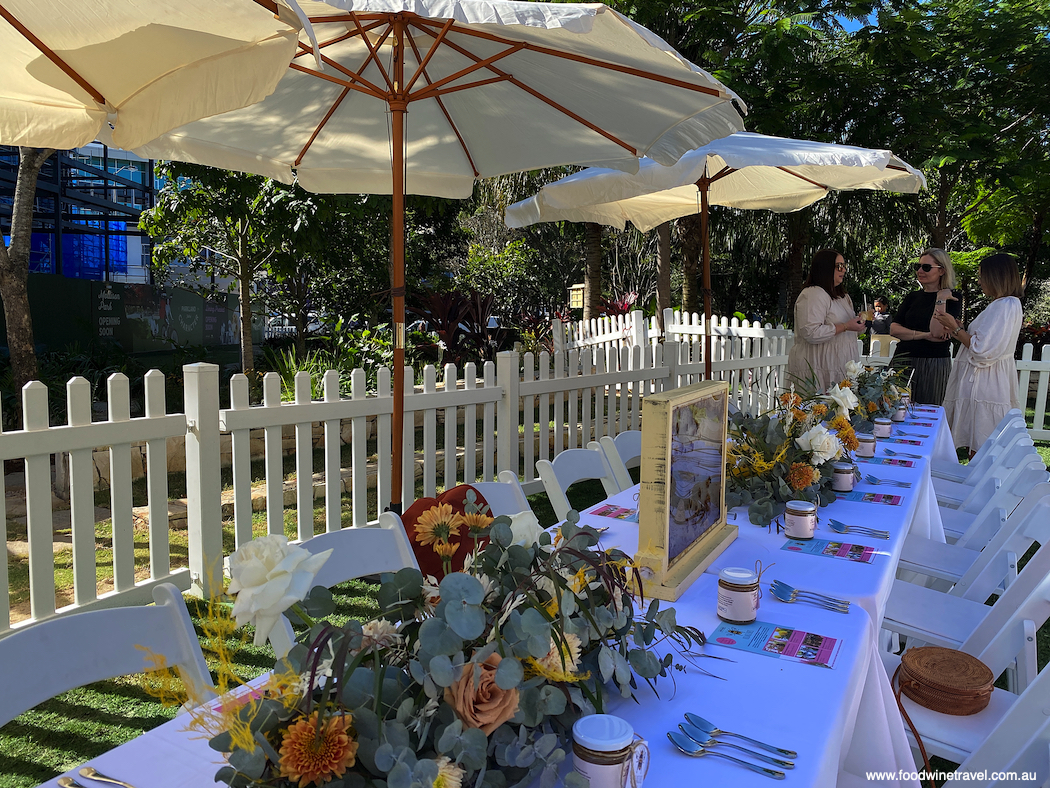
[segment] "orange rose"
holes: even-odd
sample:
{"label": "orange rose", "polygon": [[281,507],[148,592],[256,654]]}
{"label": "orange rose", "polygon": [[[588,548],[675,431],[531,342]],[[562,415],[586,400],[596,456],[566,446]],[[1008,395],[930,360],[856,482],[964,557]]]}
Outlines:
{"label": "orange rose", "polygon": [[480,664],[481,671],[477,685],[474,684],[474,670],[472,662],[467,664],[460,679],[445,690],[444,698],[452,707],[467,728],[480,728],[487,736],[514,715],[518,708],[519,698],[518,689],[503,690],[495,683],[495,673],[503,657],[497,653],[493,653]]}

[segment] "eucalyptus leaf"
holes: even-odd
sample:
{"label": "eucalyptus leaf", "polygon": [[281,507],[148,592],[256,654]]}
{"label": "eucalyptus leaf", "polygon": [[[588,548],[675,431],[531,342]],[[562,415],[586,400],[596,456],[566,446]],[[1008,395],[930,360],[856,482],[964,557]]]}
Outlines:
{"label": "eucalyptus leaf", "polygon": [[412,771],[410,767],[404,763],[398,761],[389,772],[387,776],[387,784],[388,788],[413,788],[413,782]]}
{"label": "eucalyptus leaf", "polygon": [[393,746],[387,742],[383,742],[376,750],[374,754],[374,760],[376,765],[379,770],[385,773],[390,771],[394,767],[396,760]]}
{"label": "eucalyptus leaf", "polygon": [[209,740],[209,747],[219,752],[226,753],[232,751],[232,734],[228,731],[223,731],[218,734]]}
{"label": "eucalyptus leaf", "polygon": [[494,678],[496,684],[500,689],[509,690],[517,687],[524,677],[524,671],[520,661],[512,657],[504,657],[500,663],[496,671]]}
{"label": "eucalyptus leaf", "polygon": [[607,646],[603,645],[599,651],[598,658],[599,669],[603,682],[608,682],[612,677],[616,666],[616,662],[613,651]]}
{"label": "eucalyptus leaf", "polygon": [[424,621],[418,630],[419,640],[423,648],[435,655],[451,655],[463,649],[463,640],[440,618],[436,617]]}
{"label": "eucalyptus leaf", "polygon": [[491,541],[504,550],[512,544],[514,540],[513,533],[508,523],[498,522],[494,522],[489,529]]}
{"label": "eucalyptus leaf", "polygon": [[250,751],[235,749],[228,755],[228,763],[246,776],[255,779],[261,777],[266,766],[267,760],[265,753],[261,748],[257,747]]}
{"label": "eucalyptus leaf", "polygon": [[431,659],[429,665],[430,673],[431,677],[437,685],[444,688],[452,685],[456,679],[451,661],[447,655],[439,655]]}
{"label": "eucalyptus leaf", "polygon": [[457,746],[457,756],[467,768],[476,770],[482,768],[485,764],[488,745],[488,740],[483,731],[477,728],[472,728],[464,731],[460,737]]}
{"label": "eucalyptus leaf", "polygon": [[466,640],[478,639],[484,631],[485,623],[485,614],[482,608],[476,604],[450,600],[445,610],[445,617],[449,626],[455,634]]}
{"label": "eucalyptus leaf", "polygon": [[661,670],[660,660],[651,652],[641,649],[633,649],[628,652],[628,661],[633,668],[641,677],[650,679],[658,676]]}
{"label": "eucalyptus leaf", "polygon": [[436,742],[436,748],[439,753],[447,753],[451,751],[456,744],[463,730],[463,726],[461,721],[457,719],[452,723],[445,727],[439,736]]}
{"label": "eucalyptus leaf", "polygon": [[443,601],[457,601],[476,606],[483,602],[485,594],[484,587],[478,579],[468,574],[457,572],[445,576],[440,583],[440,593]]}

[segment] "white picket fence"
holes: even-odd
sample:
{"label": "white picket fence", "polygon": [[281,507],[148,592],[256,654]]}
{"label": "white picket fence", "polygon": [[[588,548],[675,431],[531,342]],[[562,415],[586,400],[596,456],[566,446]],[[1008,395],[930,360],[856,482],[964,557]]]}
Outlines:
{"label": "white picket fence", "polygon": [[[337,372],[325,374],[323,400],[311,400],[308,373],[296,376],[294,402],[281,403],[278,375],[264,376],[262,405],[249,404],[247,379],[239,374],[230,381],[230,409],[219,408],[219,369],[213,364],[185,366],[185,414],[165,414],[163,374],[155,370],[146,375],[144,417],[130,418],[129,380],[119,373],[109,379],[109,418],[92,424],[89,383],[76,377],[67,384],[68,426],[49,427],[47,387],[35,381],[23,389],[24,430],[0,433],[0,459],[25,459],[26,511],[29,551],[29,610],[12,617],[6,561],[0,567],[0,636],[39,620],[81,609],[149,602],[152,586],[163,580],[204,595],[217,588],[223,559],[220,435],[231,435],[234,544],[240,545],[252,538],[251,438],[261,432],[265,446],[265,508],[268,533],[284,533],[283,427],[293,427],[295,448],[294,511],[300,540],[314,536],[314,490],[323,484],[325,530],[373,523],[390,497],[392,396],[390,370],[380,370],[375,393],[368,392],[364,370],[354,370],[350,397],[340,397]],[[502,469],[518,472],[528,493],[541,491],[534,462],[641,425],[641,401],[647,394],[697,382],[704,373],[701,341],[533,354],[501,353],[494,364],[452,366],[424,368],[421,384],[406,395],[406,419],[416,428],[405,430],[404,501],[413,501],[418,487],[425,497],[464,481],[493,480]],[[754,414],[768,409],[784,386],[788,338],[724,336],[715,344],[713,375],[729,382],[732,404]],[[74,591],[69,605],[57,606],[52,505],[57,454],[68,457]],[[110,447],[113,589],[98,594],[92,450]],[[173,568],[168,516],[167,438],[185,437],[187,500],[188,567]],[[1050,377],[1050,352],[1033,362],[1030,346],[1018,366],[1022,393],[1035,383],[1035,439],[1050,439],[1044,421]],[[148,516],[137,519],[132,510],[131,445],[145,442]],[[313,424],[323,424],[323,472],[314,475]],[[340,428],[345,420],[351,424],[350,462],[341,461]],[[135,569],[135,543],[148,536],[148,566]]]}

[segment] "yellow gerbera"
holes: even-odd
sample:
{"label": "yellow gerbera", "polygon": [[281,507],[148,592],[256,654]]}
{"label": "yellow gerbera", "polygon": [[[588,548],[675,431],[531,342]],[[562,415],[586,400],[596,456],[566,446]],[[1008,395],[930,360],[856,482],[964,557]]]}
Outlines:
{"label": "yellow gerbera", "polygon": [[424,546],[439,541],[448,542],[451,537],[458,536],[460,527],[464,522],[463,515],[453,512],[452,506],[448,504],[439,504],[420,514],[414,527],[417,541]]}
{"label": "yellow gerbera", "polygon": [[472,536],[477,537],[483,535],[495,519],[483,513],[471,513],[462,515],[463,524],[468,528],[468,533]]}

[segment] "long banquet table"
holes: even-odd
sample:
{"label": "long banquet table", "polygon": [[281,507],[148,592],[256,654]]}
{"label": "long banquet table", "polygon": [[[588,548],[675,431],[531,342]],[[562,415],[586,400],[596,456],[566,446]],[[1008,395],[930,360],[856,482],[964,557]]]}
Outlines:
{"label": "long banquet table", "polygon": [[[927,438],[891,438],[920,441],[918,445],[880,442],[876,457],[885,457],[885,448],[923,455],[909,467],[861,463],[861,473],[913,482],[910,490],[857,484],[856,491],[901,495],[899,506],[840,500],[819,512],[818,538],[875,546],[879,552],[871,565],[781,550],[787,539],[773,530],[751,524],[744,508],[728,513],[739,529],[738,538],[674,604],[678,620],[711,633],[720,622],[716,615],[717,573],[724,566],[772,566],[764,578],[759,620],[839,639],[842,646],[833,669],[707,644],[706,654],[729,659],[694,658],[693,663],[719,678],[706,676],[677,654],[675,660],[687,669],[657,683],[658,697],[641,681],[638,703],[617,698],[608,710],[625,718],[648,740],[653,755],[646,785],[651,788],[698,783],[747,787],[769,785],[768,778],[720,758],[690,758],[677,752],[666,737],[691,710],[723,728],[799,752],[795,769],[787,771],[784,784],[802,787],[918,786],[914,762],[878,650],[878,629],[906,535],[912,533],[944,540],[928,459],[954,456],[950,435],[940,408],[908,419],[933,424],[930,428],[902,425],[893,430],[925,434]],[[144,788],[195,788],[210,784],[223,759],[198,735],[186,729],[187,717],[181,716],[88,762],[100,771]],[[782,604],[767,592],[771,578],[856,602],[845,615],[802,603]],[[632,554],[637,548],[637,524],[592,514],[601,503],[581,513],[582,522],[607,529],[602,541]],[[890,540],[836,534],[825,527],[829,516],[848,524],[873,526],[890,531]],[[602,502],[636,508],[637,486]],[[893,772],[893,779],[868,780],[867,771]],[[57,788],[57,779],[42,784],[41,788]],[[727,737],[727,742],[748,746],[744,741]],[[741,755],[737,750],[719,748],[728,755]],[[76,778],[76,768],[66,774]]]}

